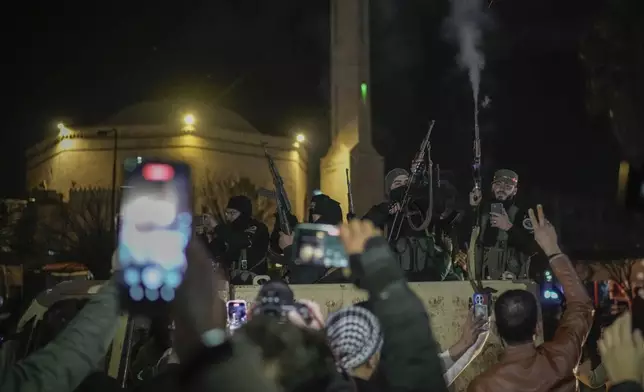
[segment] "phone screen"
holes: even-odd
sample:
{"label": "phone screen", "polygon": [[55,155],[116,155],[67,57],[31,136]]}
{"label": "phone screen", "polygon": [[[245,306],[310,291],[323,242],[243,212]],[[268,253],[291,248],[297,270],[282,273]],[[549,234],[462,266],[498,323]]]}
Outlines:
{"label": "phone screen", "polygon": [[504,207],[502,203],[494,203],[492,204],[491,205],[491,212],[494,213],[499,214],[503,214],[504,210]]}
{"label": "phone screen", "polygon": [[488,306],[486,296],[477,293],[473,295],[473,300],[474,314],[477,319],[488,319]]}
{"label": "phone screen", "polygon": [[170,303],[175,297],[176,291],[183,281],[187,263],[185,250],[191,236],[192,224],[191,191],[192,187],[189,166],[183,163],[154,161],[146,161],[127,171],[121,207],[122,220],[119,232],[118,254],[119,258],[122,290],[129,304],[148,305]]}
{"label": "phone screen", "polygon": [[296,264],[306,264],[310,265],[323,266],[327,268],[345,268],[349,266],[348,256],[339,237],[339,228],[333,225],[305,223],[297,225],[294,232],[293,251],[293,258]]}
{"label": "phone screen", "polygon": [[227,302],[227,318],[228,326],[230,330],[234,330],[239,328],[246,323],[247,319],[247,305],[246,301],[242,300],[232,300]]}

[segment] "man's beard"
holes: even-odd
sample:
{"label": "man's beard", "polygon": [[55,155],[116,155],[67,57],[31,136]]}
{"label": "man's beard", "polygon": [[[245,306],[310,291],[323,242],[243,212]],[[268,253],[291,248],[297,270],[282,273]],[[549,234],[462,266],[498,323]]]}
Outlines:
{"label": "man's beard", "polygon": [[505,201],[509,199],[509,197],[506,193],[502,192],[495,192],[494,195],[496,200],[501,201]]}

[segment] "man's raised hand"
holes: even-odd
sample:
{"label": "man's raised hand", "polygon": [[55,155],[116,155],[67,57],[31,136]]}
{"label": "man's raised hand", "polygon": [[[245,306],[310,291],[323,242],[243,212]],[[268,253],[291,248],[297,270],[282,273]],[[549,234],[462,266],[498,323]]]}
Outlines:
{"label": "man's raised hand", "polygon": [[542,205],[538,205],[536,216],[533,209],[529,209],[528,213],[534,230],[534,236],[536,241],[548,257],[559,253],[562,253],[558,243],[557,235],[555,230],[551,223],[545,218]]}

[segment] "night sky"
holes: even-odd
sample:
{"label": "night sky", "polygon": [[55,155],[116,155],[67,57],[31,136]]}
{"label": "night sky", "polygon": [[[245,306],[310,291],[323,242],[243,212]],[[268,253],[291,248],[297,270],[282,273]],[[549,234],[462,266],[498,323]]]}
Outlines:
{"label": "night sky", "polygon": [[[19,2],[7,17],[3,45],[7,55],[2,72],[5,101],[5,125],[2,132],[2,196],[24,196],[24,149],[55,128],[58,121],[79,125],[97,123],[126,106],[140,101],[178,97],[213,102],[239,113],[265,134],[286,134],[296,127],[305,127],[316,139],[325,140],[328,130],[329,4],[323,0],[219,0],[184,2],[153,1],[126,1],[94,2],[68,0],[64,2]],[[613,193],[620,152],[605,119],[589,116],[585,107],[585,74],[578,55],[578,43],[593,17],[595,0],[496,0],[489,10],[492,22],[486,33],[484,49],[487,60],[480,93],[491,97],[491,105],[481,113],[484,163],[490,167],[504,165],[518,170],[524,184],[569,192],[584,192],[591,185],[599,193]],[[472,112],[471,94],[465,73],[455,63],[456,48],[445,40],[443,21],[448,9],[447,0],[372,0],[372,77],[371,86],[376,148],[385,156],[388,168],[409,164],[431,118],[438,120],[432,141],[434,161],[467,177],[471,160]]]}

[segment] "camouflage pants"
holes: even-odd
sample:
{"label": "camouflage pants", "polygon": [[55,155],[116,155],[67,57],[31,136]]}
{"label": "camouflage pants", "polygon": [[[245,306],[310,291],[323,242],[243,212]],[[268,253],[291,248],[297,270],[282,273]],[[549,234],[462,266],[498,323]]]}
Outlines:
{"label": "camouflage pants", "polygon": [[409,281],[415,282],[428,281],[459,280],[452,270],[452,265],[449,253],[436,244],[433,237],[408,237],[404,238],[399,238],[394,247],[400,266],[405,272]]}

